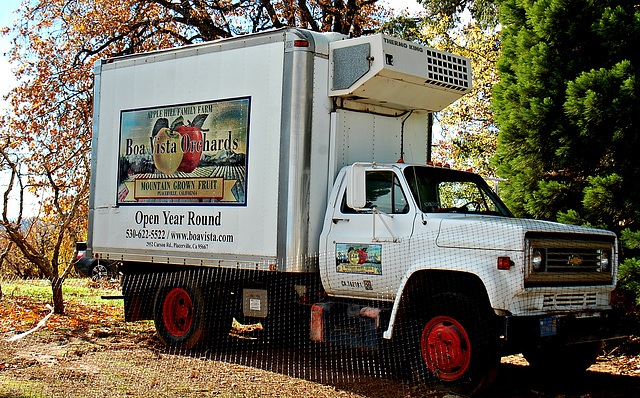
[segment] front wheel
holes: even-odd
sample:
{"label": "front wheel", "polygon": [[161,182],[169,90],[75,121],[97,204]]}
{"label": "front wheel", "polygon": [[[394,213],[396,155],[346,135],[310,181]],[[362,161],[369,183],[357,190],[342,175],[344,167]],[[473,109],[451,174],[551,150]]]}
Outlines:
{"label": "front wheel", "polygon": [[482,317],[482,312],[466,300],[455,300],[447,299],[441,308],[433,309],[429,315],[418,319],[414,326],[409,345],[413,357],[412,370],[418,382],[426,388],[465,394],[471,394],[490,383],[496,372],[499,361],[497,350],[497,334],[493,332],[491,317]]}
{"label": "front wheel", "polygon": [[432,374],[443,380],[455,380],[460,378],[469,368],[471,360],[471,341],[464,327],[454,318],[447,316],[437,316],[429,321],[423,330],[420,343],[420,351],[423,359]]}

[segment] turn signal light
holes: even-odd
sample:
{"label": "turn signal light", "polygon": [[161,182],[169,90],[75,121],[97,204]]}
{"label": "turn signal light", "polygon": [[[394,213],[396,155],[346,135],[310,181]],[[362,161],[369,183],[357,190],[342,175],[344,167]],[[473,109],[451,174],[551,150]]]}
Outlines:
{"label": "turn signal light", "polygon": [[499,270],[509,270],[512,264],[512,262],[509,257],[498,257],[498,262],[497,266]]}

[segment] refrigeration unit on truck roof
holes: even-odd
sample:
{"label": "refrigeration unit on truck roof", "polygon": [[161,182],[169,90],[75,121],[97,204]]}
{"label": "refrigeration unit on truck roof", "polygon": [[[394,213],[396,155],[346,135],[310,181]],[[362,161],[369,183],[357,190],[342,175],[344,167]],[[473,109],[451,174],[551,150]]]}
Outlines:
{"label": "refrigeration unit on truck roof", "polygon": [[465,94],[472,90],[472,74],[470,62],[468,58],[402,40],[383,34],[330,43],[330,86],[329,95],[363,103],[373,104],[396,109],[409,110],[439,111]]}

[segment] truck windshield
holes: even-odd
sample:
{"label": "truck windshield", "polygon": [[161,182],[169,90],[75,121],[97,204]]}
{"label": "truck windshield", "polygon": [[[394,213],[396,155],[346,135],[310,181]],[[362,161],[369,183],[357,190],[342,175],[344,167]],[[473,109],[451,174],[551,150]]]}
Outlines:
{"label": "truck windshield", "polygon": [[480,176],[470,173],[448,169],[425,166],[414,166],[405,168],[404,173],[416,202],[421,210],[426,213],[444,213],[448,212],[480,214],[512,217],[511,213]]}

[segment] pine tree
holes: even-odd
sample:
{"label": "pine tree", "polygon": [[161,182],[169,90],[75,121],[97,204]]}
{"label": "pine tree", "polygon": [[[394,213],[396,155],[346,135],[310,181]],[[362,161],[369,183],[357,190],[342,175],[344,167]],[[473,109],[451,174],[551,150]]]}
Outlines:
{"label": "pine tree", "polygon": [[[636,50],[640,42],[640,10],[636,1],[612,0],[501,0],[500,16],[503,27],[503,53],[498,65],[501,81],[494,89],[494,106],[500,131],[496,159],[499,176],[510,179],[503,192],[508,204],[517,215],[606,228],[618,232],[621,244],[619,288],[635,295],[636,301],[640,305],[640,159],[638,152],[640,145],[640,55]],[[619,297],[631,297],[624,293]]]}
{"label": "pine tree", "polygon": [[494,106],[500,131],[496,160],[499,175],[509,179],[504,191],[505,198],[516,215],[592,225],[620,231],[625,228],[637,229],[640,212],[640,157],[636,153],[640,146],[640,134],[637,129],[640,122],[640,54],[635,50],[640,43],[640,12],[635,1],[545,0],[537,1],[501,0],[500,16],[503,27],[502,38],[503,52],[498,64],[501,81],[494,89]]}

